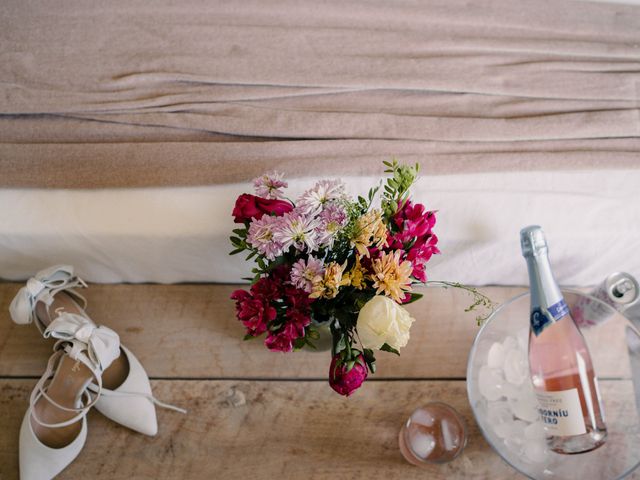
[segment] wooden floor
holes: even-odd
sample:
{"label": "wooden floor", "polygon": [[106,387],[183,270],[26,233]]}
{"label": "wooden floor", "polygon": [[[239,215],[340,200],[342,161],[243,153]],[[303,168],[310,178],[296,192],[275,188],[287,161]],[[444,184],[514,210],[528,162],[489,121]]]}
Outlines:
{"label": "wooden floor", "polygon": [[[380,352],[377,374],[348,400],[333,392],[327,384],[328,352],[272,353],[258,341],[242,342],[243,330],[235,318],[229,295],[235,287],[224,285],[96,285],[88,288],[89,312],[97,323],[104,323],[119,332],[123,343],[139,357],[151,377],[155,396],[165,401],[188,408],[188,415],[158,409],[159,434],[151,439],[116,425],[95,412],[90,412],[88,441],[80,456],[59,478],[122,479],[138,478],[159,479],[383,479],[522,478],[493,453],[479,432],[467,403],[464,377],[468,352],[477,329],[474,315],[462,312],[470,300],[463,291],[427,288],[424,301],[409,306],[418,321],[413,325],[411,342],[400,358]],[[30,391],[43,370],[52,344],[41,339],[34,326],[15,326],[8,317],[8,305],[20,285],[7,283],[0,286],[0,480],[18,479],[18,434]],[[397,446],[397,436],[401,425],[415,407],[432,400],[446,401],[462,413],[470,429],[469,443],[462,456],[450,464],[422,469],[404,463]],[[496,301],[504,301],[523,289],[497,287],[482,289]]]}

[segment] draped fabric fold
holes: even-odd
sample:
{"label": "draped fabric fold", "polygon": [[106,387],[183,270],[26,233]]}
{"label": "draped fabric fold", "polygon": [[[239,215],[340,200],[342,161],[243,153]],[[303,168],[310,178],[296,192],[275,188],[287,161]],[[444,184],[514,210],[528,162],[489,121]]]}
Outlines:
{"label": "draped fabric fold", "polygon": [[530,169],[630,168],[640,161],[640,6],[570,0],[489,0],[311,1],[287,0],[230,2],[197,0],[159,0],[151,4],[140,0],[67,0],[60,2],[6,0],[0,6],[0,186],[88,188],[215,184],[247,180],[267,168],[279,168],[289,175],[352,174],[367,173],[391,156],[424,163],[429,173]]}

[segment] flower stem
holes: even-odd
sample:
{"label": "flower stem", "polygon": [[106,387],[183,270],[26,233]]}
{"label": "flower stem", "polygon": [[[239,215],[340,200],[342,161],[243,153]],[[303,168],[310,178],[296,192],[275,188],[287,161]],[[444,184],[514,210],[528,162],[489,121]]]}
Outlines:
{"label": "flower stem", "polygon": [[492,314],[497,306],[488,296],[484,294],[474,287],[455,282],[436,280],[432,281],[422,282],[422,285],[429,287],[456,288],[464,290],[473,296],[473,303],[469,306],[465,308],[465,312],[475,311],[479,307],[483,307],[484,313],[477,314],[476,319],[478,326],[482,325]]}

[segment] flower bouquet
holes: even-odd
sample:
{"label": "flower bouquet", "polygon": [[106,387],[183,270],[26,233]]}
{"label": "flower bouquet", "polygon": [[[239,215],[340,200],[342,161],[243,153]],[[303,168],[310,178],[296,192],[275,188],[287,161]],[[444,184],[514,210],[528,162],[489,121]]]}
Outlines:
{"label": "flower bouquet", "polygon": [[[234,221],[243,226],[234,230],[230,239],[234,249],[231,254],[248,253],[247,259],[256,261],[250,290],[236,290],[231,297],[236,303],[237,316],[246,328],[246,340],[266,334],[265,345],[270,350],[288,352],[306,347],[315,348],[314,341],[319,338],[319,327],[328,325],[332,336],[332,358],[329,370],[329,383],[336,392],[348,396],[361,385],[368,375],[376,370],[375,357],[377,350],[397,354],[408,343],[413,319],[403,306],[419,299],[422,295],[412,290],[412,285],[427,282],[425,266],[432,256],[439,253],[437,237],[433,231],[437,214],[410,200],[410,189],[418,176],[419,166],[400,165],[396,160],[384,163],[388,177],[384,183],[370,189],[366,198],[348,196],[344,183],[334,180],[321,180],[294,201],[286,198],[284,190],[288,185],[278,173],[266,174],[253,180],[256,195],[244,194],[237,199],[233,212]],[[487,305],[488,299],[478,294],[472,308],[480,304]],[[439,282],[451,286],[461,285]]]}

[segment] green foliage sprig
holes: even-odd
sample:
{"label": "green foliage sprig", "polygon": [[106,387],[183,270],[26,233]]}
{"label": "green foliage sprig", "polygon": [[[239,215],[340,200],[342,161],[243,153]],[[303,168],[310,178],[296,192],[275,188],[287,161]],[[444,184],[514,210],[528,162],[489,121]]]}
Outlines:
{"label": "green foliage sprig", "polygon": [[384,218],[388,220],[396,213],[409,198],[410,193],[410,189],[417,179],[420,169],[419,163],[412,165],[405,165],[401,164],[394,158],[391,162],[385,161],[382,163],[387,167],[384,172],[391,175],[387,180],[383,190],[381,204]]}
{"label": "green foliage sprig", "polygon": [[477,312],[480,307],[482,310],[476,317],[476,319],[478,326],[482,325],[491,315],[495,310],[497,306],[488,296],[484,294],[474,287],[462,284],[458,282],[438,281],[428,281],[423,284],[429,286],[437,286],[445,288],[456,288],[461,289],[469,293],[473,298],[473,303],[464,309],[465,312]]}

